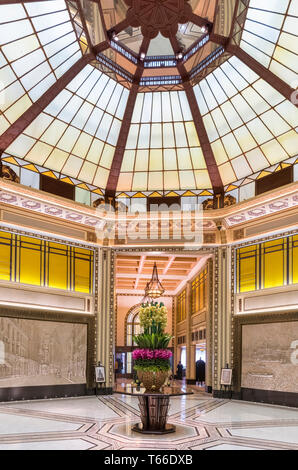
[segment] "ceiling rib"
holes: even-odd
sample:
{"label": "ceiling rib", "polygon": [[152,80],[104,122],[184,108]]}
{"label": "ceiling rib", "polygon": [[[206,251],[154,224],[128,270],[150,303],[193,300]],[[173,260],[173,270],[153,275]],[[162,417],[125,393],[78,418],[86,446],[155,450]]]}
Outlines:
{"label": "ceiling rib", "polygon": [[110,41],[108,40],[106,40],[102,42],[101,43],[96,45],[92,47],[92,51],[94,55],[96,55],[102,52],[111,47],[110,45]]}
{"label": "ceiling rib", "polygon": [[[211,183],[216,197],[219,195],[222,197],[224,193],[224,188],[218,168],[203,120],[199,109],[193,88],[189,81],[189,77],[184,65],[183,65],[182,61],[177,61],[177,67],[183,80],[183,85],[189,104],[193,117],[194,124],[200,141]],[[177,39],[172,36],[171,43],[176,54],[179,53],[180,48]]]}
{"label": "ceiling rib", "polygon": [[22,133],[34,120],[53,100],[76,76],[79,72],[96,57],[92,54],[86,54],[80,59],[63,75],[29,108],[0,136],[0,151],[4,151],[12,144],[15,139],[19,137]]}
{"label": "ceiling rib", "polygon": [[131,26],[127,18],[126,18],[120,22],[113,27],[108,30],[107,33],[108,33],[108,37],[112,37],[111,36],[114,32],[117,36],[117,34]]}
{"label": "ceiling rib", "polygon": [[221,36],[223,35],[216,34],[212,32],[209,37],[210,37],[210,41],[216,44],[221,45],[225,47],[228,45],[229,41],[229,37]]}
{"label": "ceiling rib", "polygon": [[[113,39],[113,34],[117,35],[118,34],[125,29],[129,27],[129,22],[125,19],[119,23],[109,30],[108,30],[106,35],[107,39],[107,40],[99,44],[95,45],[92,49],[95,54],[97,54],[110,47],[111,47],[110,40]],[[102,49],[102,48],[105,43],[108,46],[104,48],[106,49]]]}
{"label": "ceiling rib", "polygon": [[194,13],[192,13],[189,17],[189,21],[198,26],[201,27],[205,26],[211,31],[213,27],[213,23],[208,20],[205,18],[203,18],[198,15]]}
{"label": "ceiling rib", "polygon": [[[115,197],[117,187],[122,163],[131,122],[140,82],[144,69],[144,61],[139,61],[134,77],[122,123],[111,168],[106,188],[106,197]],[[146,54],[148,50],[150,42],[150,39],[144,38],[141,46],[140,53]]]}
{"label": "ceiling rib", "polygon": [[248,54],[238,46],[229,43],[226,48],[226,51],[234,55],[243,62],[257,74],[263,79],[267,82],[287,99],[290,100],[292,95],[295,90],[292,88],[277,76],[254,59]]}

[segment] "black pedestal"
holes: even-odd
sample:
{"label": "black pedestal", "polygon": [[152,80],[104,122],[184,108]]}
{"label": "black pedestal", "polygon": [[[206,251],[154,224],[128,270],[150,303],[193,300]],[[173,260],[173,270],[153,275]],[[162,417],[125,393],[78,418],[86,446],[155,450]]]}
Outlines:
{"label": "black pedestal", "polygon": [[144,394],[138,396],[139,403],[139,407],[141,412],[141,419],[142,423],[137,424],[131,429],[134,431],[145,434],[163,434],[172,433],[176,431],[175,426],[167,424],[168,413],[169,405],[169,395],[157,394]]}

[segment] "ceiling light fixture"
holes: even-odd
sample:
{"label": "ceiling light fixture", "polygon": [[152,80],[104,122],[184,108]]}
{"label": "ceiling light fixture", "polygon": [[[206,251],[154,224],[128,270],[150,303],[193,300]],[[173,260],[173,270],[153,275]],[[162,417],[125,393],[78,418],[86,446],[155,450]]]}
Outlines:
{"label": "ceiling light fixture", "polygon": [[205,34],[208,32],[208,28],[207,25],[205,25],[201,27],[201,31],[204,35]]}
{"label": "ceiling light fixture", "polygon": [[141,52],[140,57],[141,60],[143,61],[145,59],[146,55],[144,52]]}
{"label": "ceiling light fixture", "polygon": [[184,53],[180,52],[176,54],[176,59],[178,60],[182,60],[183,58],[183,54]]}
{"label": "ceiling light fixture", "polygon": [[112,31],[111,34],[112,41],[113,40],[116,42],[120,41],[119,40],[119,39],[115,31]]}
{"label": "ceiling light fixture", "polygon": [[154,264],[151,281],[147,283],[145,290],[145,297],[147,297],[151,299],[156,299],[162,296],[165,291],[160,281],[159,281],[156,262]]}

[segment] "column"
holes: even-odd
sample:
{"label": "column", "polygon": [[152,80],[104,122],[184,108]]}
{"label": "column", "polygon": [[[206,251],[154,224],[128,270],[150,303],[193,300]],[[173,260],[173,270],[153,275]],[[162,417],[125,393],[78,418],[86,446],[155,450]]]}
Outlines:
{"label": "column", "polygon": [[96,355],[97,361],[99,361],[105,366],[106,380],[105,388],[101,389],[101,393],[111,393],[114,383],[114,356],[115,352],[114,337],[114,307],[115,303],[114,296],[114,254],[111,249],[107,248],[100,249],[99,262],[99,304],[97,315],[97,322]]}
{"label": "column", "polygon": [[213,346],[213,324],[214,302],[214,266],[215,262],[214,258],[208,260],[208,273],[207,296],[206,321],[206,367],[205,388],[207,393],[212,393],[213,371],[213,353],[214,355]]}
{"label": "column", "polygon": [[186,287],[186,354],[187,362],[186,375],[186,379],[187,383],[191,384],[195,383],[196,378],[195,369],[195,347],[196,346],[192,345],[191,330],[192,325],[191,322],[191,281],[188,281]]}
{"label": "column", "polygon": [[174,309],[172,321],[173,321],[173,333],[174,339],[173,337],[172,343],[174,351],[173,366],[173,371],[174,375],[176,374],[177,366],[178,363],[180,359],[180,357],[178,357],[178,347],[177,328],[177,296],[175,296],[173,300],[173,305],[174,303],[173,309]]}
{"label": "column", "polygon": [[220,389],[220,383],[221,369],[226,367],[227,363],[231,367],[232,354],[231,356],[232,348],[231,340],[232,334],[232,321],[231,302],[233,285],[231,287],[231,248],[229,247],[218,248],[218,270],[215,269],[215,274],[214,295],[215,293],[214,304],[213,331],[214,343],[214,357],[213,380],[213,391],[215,396],[221,396]]}

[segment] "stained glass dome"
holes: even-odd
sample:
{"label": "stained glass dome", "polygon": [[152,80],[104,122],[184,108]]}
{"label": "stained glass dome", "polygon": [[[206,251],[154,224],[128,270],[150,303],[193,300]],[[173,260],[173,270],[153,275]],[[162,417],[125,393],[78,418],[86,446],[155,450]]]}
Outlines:
{"label": "stained glass dome", "polygon": [[[20,177],[22,183],[35,186],[37,175],[43,174],[96,194],[131,196],[141,192],[143,196],[177,194],[211,195],[241,189],[248,192],[257,179],[286,167],[293,167],[296,179],[298,144],[297,77],[298,67],[297,54],[298,0],[235,1],[227,0],[182,1],[184,14],[179,11],[180,0],[164,0],[162,12],[159,2],[151,1],[140,9],[142,1],[106,0],[69,1],[65,0],[18,2],[6,0],[0,4],[0,145],[2,163],[11,167]],[[138,13],[138,20],[131,21],[133,7]]]}

